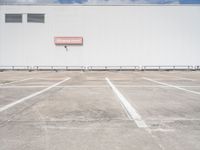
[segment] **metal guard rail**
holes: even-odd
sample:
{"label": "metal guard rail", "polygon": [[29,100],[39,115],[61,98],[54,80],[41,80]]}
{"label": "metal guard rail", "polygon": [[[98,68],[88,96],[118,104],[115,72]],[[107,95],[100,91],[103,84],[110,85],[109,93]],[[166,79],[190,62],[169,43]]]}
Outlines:
{"label": "metal guard rail", "polygon": [[179,65],[175,66],[176,65],[172,66],[142,66],[141,70],[145,71],[146,70],[192,70],[195,68],[192,66],[188,66],[190,65],[186,66],[177,66]]}
{"label": "metal guard rail", "polygon": [[92,71],[100,71],[111,70],[115,70],[119,71],[124,70],[138,70],[141,68],[138,66],[89,66],[88,65],[87,70]]}
{"label": "metal guard rail", "polygon": [[159,71],[166,70],[200,70],[200,65],[195,66],[187,65],[183,66],[183,65],[178,66],[174,65],[175,66],[86,66],[88,67],[84,66],[0,66],[0,71],[9,70],[23,71],[24,70],[35,71],[33,70],[44,71],[49,71],[47,70],[54,71],[60,70],[73,71],[79,70],[86,71],[84,70],[93,71],[107,71],[111,70],[122,71],[140,71],[138,70],[144,71],[148,71],[155,70]]}

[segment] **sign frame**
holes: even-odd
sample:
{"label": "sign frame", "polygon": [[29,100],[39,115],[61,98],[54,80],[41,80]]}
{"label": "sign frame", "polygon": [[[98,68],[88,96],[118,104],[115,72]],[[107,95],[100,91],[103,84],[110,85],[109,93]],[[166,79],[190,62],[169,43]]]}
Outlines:
{"label": "sign frame", "polygon": [[83,45],[83,37],[79,36],[72,36],[66,37],[68,36],[61,36],[63,37],[59,36],[55,36],[57,37],[54,37],[54,44],[57,45]]}

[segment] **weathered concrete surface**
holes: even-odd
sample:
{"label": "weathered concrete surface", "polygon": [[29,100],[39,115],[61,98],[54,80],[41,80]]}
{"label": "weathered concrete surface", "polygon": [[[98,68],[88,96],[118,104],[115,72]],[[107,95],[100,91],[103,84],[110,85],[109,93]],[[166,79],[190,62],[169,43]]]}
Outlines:
{"label": "weathered concrete surface", "polygon": [[[71,79],[45,92],[40,94],[0,112],[0,150],[61,150],[65,149],[76,150],[104,150],[106,149],[119,150],[198,150],[200,146],[200,95],[172,87],[174,85],[192,91],[200,92],[200,72],[109,72],[105,72],[100,72],[0,72],[0,110],[7,105],[44,89],[70,76]],[[105,77],[109,78],[120,92],[137,111],[148,126],[147,128],[139,128],[134,121],[129,119],[125,108],[120,104],[119,97],[115,94],[106,81]],[[145,80],[144,77],[157,81],[168,84],[169,86]],[[22,82],[23,79],[29,79]]]}

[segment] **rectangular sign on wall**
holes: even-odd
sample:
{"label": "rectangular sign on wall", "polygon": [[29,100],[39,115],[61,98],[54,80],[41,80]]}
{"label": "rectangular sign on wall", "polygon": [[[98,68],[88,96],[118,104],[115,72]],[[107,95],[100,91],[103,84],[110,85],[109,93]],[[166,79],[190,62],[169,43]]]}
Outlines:
{"label": "rectangular sign on wall", "polygon": [[83,45],[83,37],[54,37],[54,43],[57,45]]}

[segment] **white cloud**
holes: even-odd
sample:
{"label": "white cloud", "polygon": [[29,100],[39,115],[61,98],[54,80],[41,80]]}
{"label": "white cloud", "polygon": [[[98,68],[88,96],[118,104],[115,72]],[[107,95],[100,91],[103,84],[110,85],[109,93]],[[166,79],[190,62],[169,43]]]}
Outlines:
{"label": "white cloud", "polygon": [[[119,4],[144,4],[159,3],[157,4],[162,3],[179,3],[179,0],[87,0],[87,2],[83,2],[83,4],[89,4],[94,5],[103,4],[107,5],[106,4],[110,5],[114,4],[118,5],[117,4],[121,5]],[[0,0],[0,4],[24,4],[22,3],[31,4],[44,4],[59,3],[59,0]],[[70,0],[72,1],[74,0]]]}
{"label": "white cloud", "polygon": [[60,2],[57,0],[0,0],[0,4],[24,4],[22,3],[30,4],[36,4],[34,3],[43,4],[56,3]]}
{"label": "white cloud", "polygon": [[92,4],[126,4],[132,2],[129,0],[87,0],[89,1],[85,3]]}
{"label": "white cloud", "polygon": [[147,4],[156,3],[154,4],[158,3],[156,4],[163,3],[179,3],[179,0],[87,0],[89,1],[85,3],[90,4]]}

